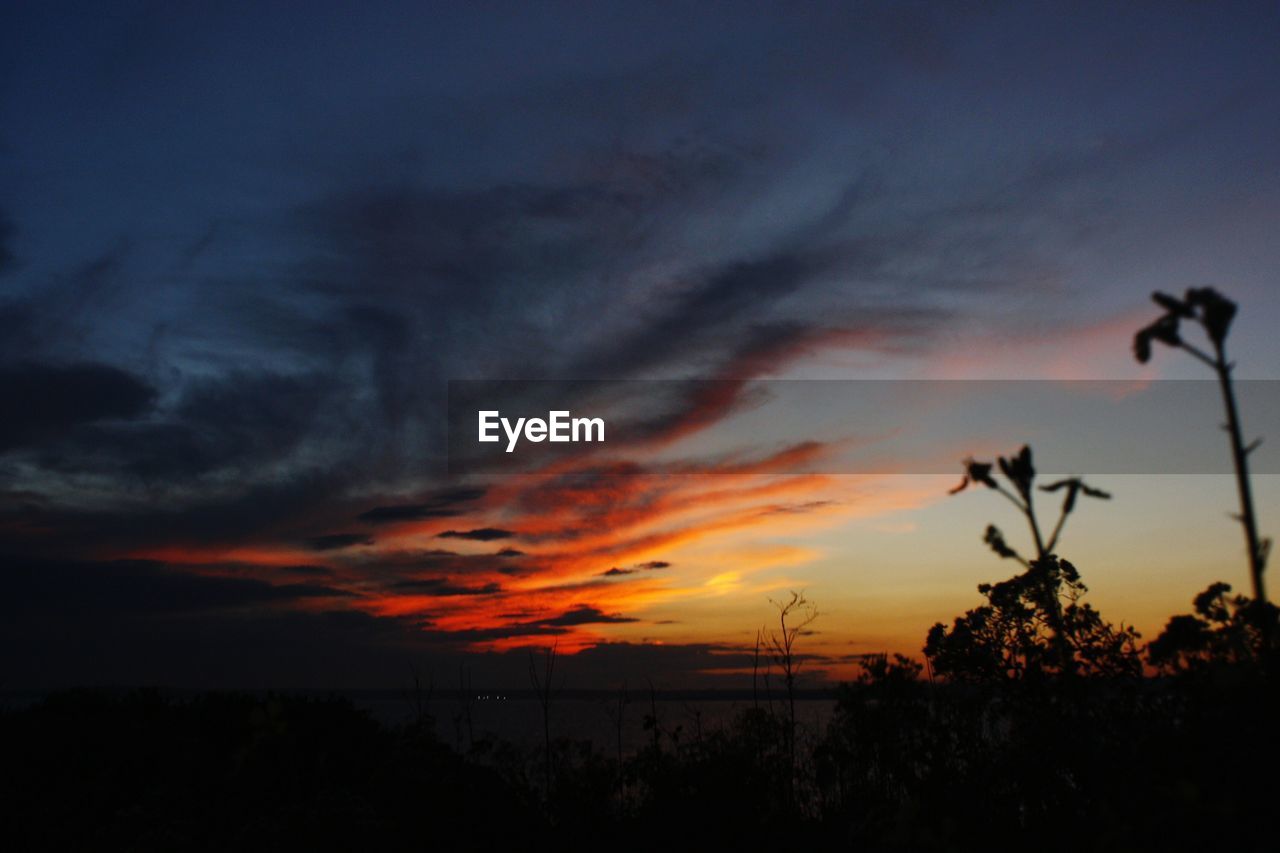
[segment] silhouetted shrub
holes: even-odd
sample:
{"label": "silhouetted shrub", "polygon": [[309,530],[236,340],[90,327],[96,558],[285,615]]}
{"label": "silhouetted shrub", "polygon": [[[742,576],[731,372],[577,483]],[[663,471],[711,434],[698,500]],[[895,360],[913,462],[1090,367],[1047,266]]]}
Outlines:
{"label": "silhouetted shrub", "polygon": [[1147,646],[1150,664],[1168,673],[1203,672],[1211,668],[1229,668],[1254,667],[1261,671],[1261,665],[1270,658],[1268,636],[1275,636],[1279,609],[1268,602],[1257,602],[1242,595],[1229,595],[1232,586],[1217,581],[1194,598],[1194,613],[1172,616],[1161,634]]}
{"label": "silhouetted shrub", "polygon": [[1034,504],[1036,471],[1029,446],[1024,446],[1015,456],[998,458],[998,468],[1008,484],[1007,488],[992,475],[994,464],[965,460],[965,477],[952,494],[980,485],[995,491],[1015,506],[1028,523],[1036,556],[1028,560],[1011,546],[997,526],[988,525],[983,540],[999,557],[1020,562],[1027,570],[1003,582],[978,586],[987,603],[958,617],[949,629],[940,622],[928,632],[924,651],[936,674],[956,681],[995,684],[1064,675],[1138,676],[1142,669],[1137,647],[1138,633],[1128,626],[1114,627],[1081,598],[1088,591],[1074,565],[1054,554],[1067,520],[1076,507],[1079,495],[1106,500],[1111,496],[1073,476],[1038,488],[1042,492],[1063,494],[1058,520],[1046,539]]}

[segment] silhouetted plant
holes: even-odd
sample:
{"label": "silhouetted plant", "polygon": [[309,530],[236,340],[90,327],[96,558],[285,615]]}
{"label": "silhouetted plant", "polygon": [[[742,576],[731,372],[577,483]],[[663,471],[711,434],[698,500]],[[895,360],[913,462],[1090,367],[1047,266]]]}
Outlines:
{"label": "silhouetted plant", "polygon": [[[1135,643],[1139,635],[1131,628],[1110,626],[1093,607],[1080,601],[1087,590],[1074,566],[1053,553],[1080,496],[1109,500],[1109,493],[1087,485],[1080,477],[1070,477],[1038,488],[1042,492],[1064,495],[1057,520],[1046,539],[1034,504],[1036,472],[1030,448],[1025,445],[1014,457],[999,457],[997,464],[966,460],[964,478],[951,494],[979,484],[997,492],[1016,507],[1028,523],[1036,556],[1028,560],[1008,543],[1000,528],[988,524],[983,541],[1001,558],[1017,560],[1027,571],[1003,582],[978,586],[988,603],[957,618],[950,629],[938,622],[927,635],[925,653],[936,673],[960,681],[998,682],[1052,674],[1135,675],[1141,670]],[[992,473],[997,466],[1007,484],[999,482]]]}
{"label": "silhouetted plant", "polygon": [[650,712],[644,716],[642,723],[644,730],[650,733],[652,738],[652,750],[656,756],[662,752],[661,743],[662,727],[658,707],[657,692],[651,678],[648,682],[650,706]]}
{"label": "silhouetted plant", "polygon": [[[1274,790],[1259,775],[1278,761],[1275,689],[1252,678],[1217,679],[1203,691],[1194,680],[1165,678],[1137,685],[1087,679],[1011,694],[919,681],[919,665],[904,658],[875,655],[862,659],[863,676],[842,688],[824,738],[802,743],[799,758],[815,771],[795,804],[787,798],[786,716],[744,706],[733,720],[656,751],[643,747],[627,759],[628,797],[615,797],[616,762],[583,740],[556,739],[554,796],[545,798],[540,768],[523,746],[496,740],[460,755],[415,723],[391,727],[347,700],[215,693],[166,698],[160,691],[56,693],[28,707],[0,707],[0,751],[6,762],[0,781],[9,850],[418,849],[428,842],[447,850],[577,849],[855,849],[878,850],[1114,849],[1205,850],[1227,838],[1237,850],[1274,848],[1270,824],[1253,818],[1270,808]],[[1224,588],[1216,588],[1197,603],[1204,621],[1254,632]]]}
{"label": "silhouetted plant", "polygon": [[805,598],[803,592],[792,591],[788,601],[771,601],[778,610],[779,627],[776,631],[768,629],[763,633],[774,662],[778,665],[782,673],[786,691],[787,707],[786,747],[793,777],[796,770],[796,738],[797,726],[795,702],[796,681],[801,665],[801,660],[796,653],[796,643],[807,627],[815,621],[819,614],[815,606]]}
{"label": "silhouetted plant", "polygon": [[474,712],[475,698],[470,669],[464,665],[459,665],[459,679],[456,697],[458,702],[458,711],[455,715],[454,720],[458,743],[462,744],[462,735],[465,730],[468,751],[475,747],[474,724]]}
{"label": "silhouetted plant", "polygon": [[[629,697],[625,680],[619,688],[613,700],[605,704],[605,712],[613,730],[615,741],[617,763],[620,772],[623,764],[624,754],[624,745],[623,736],[626,708],[629,703]],[[619,771],[619,786],[622,782],[621,774]]]}
{"label": "silhouetted plant", "polygon": [[936,769],[943,757],[929,754],[935,743],[925,685],[919,678],[923,666],[903,655],[873,654],[859,660],[861,672],[856,681],[840,686],[835,711],[816,756],[820,777],[833,791],[835,801],[859,810],[865,823],[877,822],[900,808],[904,794],[917,789],[921,776]]}
{"label": "silhouetted plant", "polygon": [[881,701],[886,701],[905,696],[916,698],[922,684],[920,678],[923,668],[921,664],[901,654],[878,653],[865,656],[858,662],[862,671],[854,684],[868,692],[871,697]]}
{"label": "silhouetted plant", "polygon": [[1278,609],[1268,602],[1258,602],[1241,595],[1229,595],[1232,586],[1217,581],[1194,598],[1194,615],[1186,614],[1172,617],[1161,634],[1147,646],[1148,658],[1151,664],[1166,672],[1175,674],[1202,671],[1209,667],[1258,664],[1267,652],[1267,636],[1275,631]]}
{"label": "silhouetted plant", "polygon": [[[1073,564],[1050,554],[1034,563],[1029,571],[1003,582],[978,586],[988,603],[957,618],[950,629],[938,622],[927,635],[925,653],[937,674],[959,681],[996,683],[1070,672],[1088,675],[1137,676],[1141,669],[1137,647],[1138,633],[1130,627],[1115,627],[1103,620],[1099,612],[1079,599],[1088,591]],[[1048,617],[1052,611],[1044,599],[1051,594],[1068,602],[1058,612],[1056,623]]]}
{"label": "silhouetted plant", "polygon": [[[1110,499],[1110,493],[1088,486],[1078,477],[1071,477],[1040,487],[1040,491],[1050,493],[1063,492],[1063,501],[1058,519],[1048,539],[1044,538],[1034,504],[1034,483],[1036,475],[1030,448],[1024,445],[1015,456],[997,458],[999,469],[1008,482],[1006,486],[997,481],[991,473],[996,464],[979,462],[971,458],[964,460],[965,474],[960,484],[949,491],[955,495],[971,486],[982,485],[996,491],[1015,506],[1027,521],[1032,535],[1037,559],[1052,553],[1059,541],[1067,518],[1074,510],[1080,495],[1101,499]],[[1032,563],[1006,544],[1003,533],[993,525],[989,525],[983,539],[1000,557],[1016,559],[1029,569]]]}
{"label": "silhouetted plant", "polygon": [[434,720],[429,710],[434,693],[434,673],[428,672],[428,683],[424,689],[416,667],[410,665],[414,686],[410,701],[413,712],[414,724],[419,731],[434,731]]}
{"label": "silhouetted plant", "polygon": [[752,702],[753,708],[759,708],[759,692],[758,688],[759,680],[759,673],[762,639],[762,631],[758,629],[756,633],[752,663]]}
{"label": "silhouetted plant", "polygon": [[553,643],[545,648],[542,657],[541,666],[533,651],[529,652],[528,670],[531,684],[539,703],[542,718],[544,741],[544,779],[546,796],[550,799],[552,790],[553,770],[553,760],[549,718],[551,701],[553,694],[553,678],[556,660],[557,644]]}
{"label": "silhouetted plant", "polygon": [[[1259,535],[1252,497],[1247,457],[1260,444],[1260,439],[1245,445],[1232,380],[1234,364],[1227,360],[1226,339],[1237,310],[1235,303],[1210,288],[1190,288],[1182,299],[1160,292],[1152,294],[1153,301],[1165,310],[1165,314],[1136,333],[1132,347],[1138,362],[1145,363],[1151,358],[1153,341],[1184,350],[1213,370],[1219,381],[1227,420],[1224,428],[1229,436],[1241,510],[1237,517],[1244,527],[1254,601],[1266,602],[1264,573],[1271,541]],[[1184,320],[1195,322],[1201,326],[1212,347],[1211,355],[1186,340],[1179,329]]]}

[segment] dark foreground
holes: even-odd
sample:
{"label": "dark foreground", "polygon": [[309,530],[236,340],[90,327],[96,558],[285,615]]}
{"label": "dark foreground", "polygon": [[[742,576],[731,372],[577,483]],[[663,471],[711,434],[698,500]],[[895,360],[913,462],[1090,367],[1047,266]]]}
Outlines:
{"label": "dark foreground", "polygon": [[369,850],[594,849],[1096,850],[1275,849],[1277,691],[1254,670],[1221,671],[1192,678],[1092,680],[1002,688],[932,687],[889,665],[843,689],[836,716],[826,732],[792,731],[782,704],[744,710],[728,727],[700,734],[651,726],[652,741],[621,759],[610,746],[556,740],[548,764],[545,751],[478,739],[465,756],[438,741],[428,719],[397,728],[382,726],[344,700],[214,693],[179,700],[156,693],[65,693],[0,717],[6,848],[14,850]]}

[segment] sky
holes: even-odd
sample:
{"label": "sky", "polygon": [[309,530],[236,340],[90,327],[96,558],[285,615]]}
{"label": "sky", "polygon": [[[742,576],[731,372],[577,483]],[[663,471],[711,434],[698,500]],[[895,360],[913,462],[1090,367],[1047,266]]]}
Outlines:
{"label": "sky", "polygon": [[[1186,354],[1163,351],[1143,366],[1129,352],[1134,331],[1158,315],[1149,292],[1214,285],[1242,305],[1229,342],[1242,379],[1279,379],[1280,9],[1273,3],[192,4],[121,4],[8,3],[0,13],[0,571],[0,685],[16,687],[151,683],[190,686],[399,686],[418,672],[472,671],[474,683],[521,685],[529,650],[555,644],[571,685],[745,686],[756,636],[791,590],[804,590],[821,614],[803,638],[810,680],[848,678],[868,652],[919,654],[927,628],[980,603],[975,585],[1013,574],[980,541],[988,521],[1020,537],[1016,518],[990,494],[947,495],[967,454],[991,457],[1031,440],[1044,470],[1083,474],[1115,495],[1073,513],[1063,544],[1105,616],[1150,636],[1214,579],[1248,586],[1219,411],[1150,406],[1142,435],[1198,437],[1218,468],[1142,463],[1042,403],[975,425],[973,380],[1116,380],[1140,396],[1155,380],[1208,378]],[[647,380],[691,392],[655,403],[643,431],[509,474],[449,473],[448,383],[464,380]],[[865,380],[954,392],[968,404],[940,415],[942,392],[879,408],[876,428],[853,429],[843,394]],[[1264,533],[1280,527],[1280,461],[1264,455],[1255,484]],[[1274,434],[1277,395],[1264,380],[1242,389],[1246,430]],[[884,438],[917,435],[910,459]],[[863,463],[834,462],[854,447]]]}

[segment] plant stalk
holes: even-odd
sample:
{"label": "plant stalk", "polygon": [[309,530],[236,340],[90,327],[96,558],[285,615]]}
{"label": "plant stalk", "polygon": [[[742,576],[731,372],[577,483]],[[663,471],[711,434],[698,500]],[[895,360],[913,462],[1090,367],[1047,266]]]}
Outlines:
{"label": "plant stalk", "polygon": [[1241,509],[1240,520],[1244,528],[1248,552],[1254,600],[1260,603],[1267,601],[1265,589],[1263,553],[1258,534],[1248,468],[1248,451],[1244,444],[1231,375],[1231,365],[1226,361],[1224,346],[1217,344],[1214,366],[1222,392],[1227,419],[1227,432],[1229,433]]}

